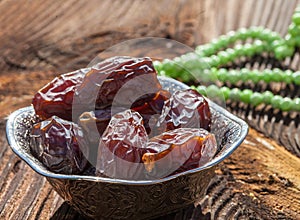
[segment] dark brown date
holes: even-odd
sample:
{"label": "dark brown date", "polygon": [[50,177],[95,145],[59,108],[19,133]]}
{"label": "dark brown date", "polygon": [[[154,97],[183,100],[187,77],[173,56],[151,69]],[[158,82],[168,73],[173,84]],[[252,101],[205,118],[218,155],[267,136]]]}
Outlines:
{"label": "dark brown date", "polygon": [[55,115],[63,119],[68,120],[72,120],[72,105],[74,93],[77,85],[82,82],[84,76],[87,69],[78,70],[70,73],[62,74],[61,76],[57,77],[38,91],[35,95],[32,102],[34,108],[37,116],[42,120],[47,119]]}
{"label": "dark brown date", "polygon": [[147,148],[148,136],[143,124],[143,120],[139,113],[129,109],[125,111],[115,114],[101,137],[98,149],[97,167],[97,173],[101,175],[102,174],[115,178],[120,178],[131,179],[140,176],[143,168],[142,161],[142,155],[148,152],[151,153],[157,152],[152,149]]}
{"label": "dark brown date", "polygon": [[83,137],[83,134],[81,130],[77,125],[73,123],[59,118],[54,116],[47,120],[41,122],[34,125],[31,135],[31,143],[30,147],[32,152],[34,156],[42,162],[49,170],[56,173],[71,174],[78,174],[83,172],[87,164],[87,160],[83,153],[84,151],[86,156],[87,154],[88,147],[87,143]]}
{"label": "dark brown date", "polygon": [[165,101],[169,99],[171,95],[168,91],[164,90],[161,90],[151,96],[149,95],[140,98],[138,101],[134,102],[131,108],[132,109],[140,113],[143,118],[144,124],[146,130],[149,135],[154,136],[159,132],[159,129],[154,125],[156,124],[158,119],[162,112],[162,111]]}
{"label": "dark brown date", "polygon": [[161,86],[157,78],[157,74],[150,58],[113,57],[102,62],[93,67],[86,75],[82,83],[78,89],[78,103],[83,103],[84,106],[92,109],[90,110],[99,109],[104,109],[110,106],[121,106],[130,108],[131,105],[140,97],[144,95],[156,93],[157,91],[161,90]]}
{"label": "dark brown date", "polygon": [[162,111],[162,113],[157,125],[157,127],[161,127],[166,126],[168,130],[173,130],[177,128],[203,128],[210,131],[211,123],[211,114],[208,103],[203,96],[196,91],[191,89],[187,89],[189,90],[177,91],[172,95],[170,99],[166,101]]}
{"label": "dark brown date", "polygon": [[168,131],[161,134],[150,139],[148,143],[148,148],[155,150],[158,153],[145,153],[142,158],[149,177],[156,178],[160,178],[174,173],[181,172],[199,167],[203,165],[213,158],[216,152],[217,148],[217,144],[214,135],[209,133],[207,130],[200,128],[201,129],[193,128],[179,128],[174,130]]}

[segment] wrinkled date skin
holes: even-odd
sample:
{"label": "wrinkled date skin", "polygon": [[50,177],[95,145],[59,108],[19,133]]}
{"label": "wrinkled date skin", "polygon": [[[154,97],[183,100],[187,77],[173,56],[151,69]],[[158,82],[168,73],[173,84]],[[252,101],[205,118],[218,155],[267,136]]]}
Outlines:
{"label": "wrinkled date skin", "polygon": [[148,136],[144,126],[142,118],[139,113],[129,109],[125,111],[115,114],[112,118],[101,138],[98,149],[97,167],[97,173],[104,174],[114,178],[120,178],[131,179],[139,176],[142,171],[143,166],[142,161],[142,157],[146,152],[155,153],[156,151],[147,147]]}
{"label": "wrinkled date skin", "polygon": [[[151,58],[113,57],[102,62],[93,67],[92,70],[87,73],[81,85],[79,86],[76,99],[80,103],[92,109],[104,109],[110,106],[127,106],[128,108],[140,97],[147,94],[150,96],[158,91],[162,88],[157,78],[157,74],[153,66]],[[151,92],[147,90],[151,87]]]}
{"label": "wrinkled date skin", "polygon": [[68,120],[72,120],[72,105],[74,93],[77,85],[82,82],[86,70],[82,69],[82,70],[75,71],[70,73],[62,74],[61,76],[57,77],[37,92],[34,97],[32,103],[36,113],[38,117],[42,120],[47,119],[55,115],[63,119]]}
{"label": "wrinkled date skin", "polygon": [[177,128],[203,128],[210,131],[211,123],[211,114],[208,103],[203,96],[196,91],[192,89],[187,89],[189,90],[177,91],[173,94],[170,99],[166,101],[164,106],[162,110],[162,113],[158,122],[157,127],[162,127],[160,126],[166,125],[167,129],[165,130],[173,130]]}
{"label": "wrinkled date skin", "polygon": [[85,157],[82,152],[86,150],[88,147],[87,143],[83,137],[83,134],[81,130],[77,125],[73,123],[59,118],[54,116],[47,120],[41,122],[34,125],[31,135],[31,150],[34,156],[38,159],[51,171],[56,173],[71,174],[79,174],[83,172],[87,165],[87,161]]}
{"label": "wrinkled date skin", "polygon": [[168,91],[164,90],[161,90],[151,96],[153,97],[147,95],[147,97],[142,98],[138,101],[134,102],[131,108],[132,109],[140,113],[143,118],[144,125],[147,132],[147,134],[149,134],[152,136],[159,132],[160,129],[155,127],[155,125],[162,111],[165,101],[169,99],[171,95]]}
{"label": "wrinkled date skin", "polygon": [[155,178],[160,178],[174,173],[175,172],[182,172],[187,170],[196,168],[208,162],[215,154],[217,150],[217,145],[215,137],[206,130],[201,128],[200,129],[194,128],[179,128],[174,130],[168,131],[161,134],[150,139],[148,143],[148,147],[157,151],[157,153],[145,153],[142,158],[146,169],[148,172],[150,177]]}

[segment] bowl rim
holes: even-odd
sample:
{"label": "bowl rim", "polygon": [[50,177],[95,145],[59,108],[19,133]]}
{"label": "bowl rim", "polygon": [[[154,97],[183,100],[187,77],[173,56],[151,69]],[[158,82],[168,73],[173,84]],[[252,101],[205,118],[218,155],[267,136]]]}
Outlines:
{"label": "bowl rim", "polygon": [[[81,175],[76,175],[60,174],[49,171],[46,167],[36,164],[32,158],[33,156],[27,153],[19,151],[18,149],[22,148],[18,143],[14,135],[15,126],[15,121],[17,117],[25,112],[30,112],[34,111],[33,106],[29,106],[21,108],[15,111],[9,115],[6,125],[6,137],[9,145],[13,152],[29,165],[34,171],[47,178],[51,178],[69,180],[84,180],[89,181],[111,183],[115,184],[138,185],[149,185],[153,184],[166,182],[179,177],[196,173],[201,171],[206,170],[215,166],[231,155],[234,151],[244,140],[248,133],[248,126],[246,122],[238,117],[229,112],[225,109],[213,102],[208,99],[209,104],[213,109],[241,126],[240,136],[220,155],[218,155],[210,161],[201,167],[189,170],[176,174],[159,179],[151,180],[129,180],[108,178],[104,177]],[[181,86],[184,89],[190,88],[189,86],[174,79],[169,78],[165,77],[159,77],[163,79],[167,78],[167,80]]]}

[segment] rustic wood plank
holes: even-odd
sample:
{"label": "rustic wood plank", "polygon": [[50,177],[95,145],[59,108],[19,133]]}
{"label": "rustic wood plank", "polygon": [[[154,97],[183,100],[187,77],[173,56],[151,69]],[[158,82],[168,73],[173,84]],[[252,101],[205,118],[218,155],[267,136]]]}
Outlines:
{"label": "rustic wood plank", "polygon": [[[42,1],[23,1],[5,0],[0,2],[0,115],[0,219],[85,219],[60,199],[48,183],[15,156],[9,148],[5,138],[5,117],[18,108],[29,105],[33,94],[43,85],[60,73],[84,67],[100,52],[117,43],[128,39],[147,36],[154,36],[174,39],[192,47],[210,40],[231,30],[254,25],[261,25],[279,32],[282,36],[286,33],[290,18],[299,0],[286,1],[282,0],[242,0],[209,0],[199,1],[195,0],[173,1],[165,0],[161,1],[143,2],[136,0],[125,1],[122,5],[117,1],[78,1],[68,0],[63,2],[50,0]],[[250,132],[246,140],[233,155],[221,164],[207,192],[207,197],[197,203],[197,208],[190,207],[159,219],[224,219],[228,218],[247,219],[252,217],[256,219],[300,219],[300,159],[292,155],[281,146],[250,128]],[[299,69],[299,58],[295,57],[294,66]]]}

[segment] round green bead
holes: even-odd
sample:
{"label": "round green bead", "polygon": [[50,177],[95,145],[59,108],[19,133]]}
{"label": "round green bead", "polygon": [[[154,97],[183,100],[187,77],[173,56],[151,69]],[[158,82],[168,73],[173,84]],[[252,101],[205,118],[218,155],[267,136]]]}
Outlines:
{"label": "round green bead", "polygon": [[203,51],[204,46],[202,45],[198,46],[195,48],[195,53],[196,53],[201,57],[205,56],[205,53]]}
{"label": "round green bead", "polygon": [[184,68],[183,63],[181,57],[176,57],[172,60],[174,61],[173,66],[174,69],[172,69],[176,72],[180,72],[184,71]]}
{"label": "round green bead", "polygon": [[252,39],[253,38],[258,38],[263,30],[265,28],[261,27],[250,27],[249,31],[250,31]]}
{"label": "round green bead", "polygon": [[251,71],[246,68],[242,68],[240,71],[240,80],[241,78],[242,82],[245,82],[249,80],[251,76],[250,77],[249,72]]}
{"label": "round green bead", "polygon": [[222,48],[228,46],[229,42],[229,37],[225,35],[221,35],[219,38],[219,40],[218,44],[219,48]]}
{"label": "round green bead", "polygon": [[247,73],[248,77],[247,75],[247,80],[253,81],[255,83],[259,82],[260,78],[261,78],[257,71],[253,70],[248,70],[248,75]]}
{"label": "round green bead", "polygon": [[218,67],[220,64],[220,59],[217,55],[213,55],[209,58],[211,58],[211,66],[214,67]]}
{"label": "round green bead", "polygon": [[153,60],[153,65],[155,69],[155,70],[159,72],[161,69],[162,71],[162,66],[163,66],[161,62],[156,60],[154,62]]}
{"label": "round green bead", "polygon": [[294,47],[288,46],[287,47],[285,51],[284,56],[285,57],[291,57],[293,55],[295,50]]}
{"label": "round green bead", "polygon": [[243,45],[239,44],[237,44],[237,46],[236,44],[234,48],[236,56],[242,56],[244,51],[244,49]]}
{"label": "round green bead", "polygon": [[298,36],[293,37],[295,41],[295,46],[298,46],[299,48],[300,44],[300,35]]}
{"label": "round green bead", "polygon": [[274,40],[276,41],[272,41],[271,43],[271,47],[274,51],[275,49],[275,48],[285,45],[285,42],[282,40]]}
{"label": "round green bead", "polygon": [[241,91],[237,88],[233,88],[229,93],[229,98],[234,101],[239,101],[240,99],[240,95]]}
{"label": "round green bead", "polygon": [[210,69],[211,73],[212,74],[213,74],[217,76],[218,72],[218,69],[215,67],[213,67]]}
{"label": "round green bead", "polygon": [[298,71],[293,74],[292,75],[293,82],[297,85],[300,85],[300,71]]}
{"label": "round green bead", "polygon": [[269,41],[280,40],[281,39],[280,35],[276,32],[274,32],[272,31],[269,36],[269,39],[266,41],[268,41],[271,42]]}
{"label": "round green bead", "polygon": [[158,72],[158,75],[163,76],[167,76],[172,77],[168,75],[167,75],[165,71],[163,70],[162,70]]}
{"label": "round green bead", "polygon": [[240,28],[237,32],[237,38],[241,40],[246,40],[249,36],[249,31],[245,28]]}
{"label": "round green bead", "polygon": [[283,98],[280,104],[280,109],[283,111],[290,111],[292,108],[293,104],[292,100],[288,97],[284,97],[286,98]]}
{"label": "round green bead", "polygon": [[262,41],[258,40],[255,40],[253,44],[254,48],[255,48],[255,52],[258,53],[260,53],[264,51],[265,47],[265,46]]}
{"label": "round green bead", "polygon": [[222,47],[217,45],[219,45],[219,38],[215,38],[211,40],[210,44],[215,46],[213,47],[215,48],[220,48]]}
{"label": "round green bead", "polygon": [[199,75],[199,81],[207,83],[213,81],[213,75],[209,69],[206,69],[202,71],[201,72]]}
{"label": "round green bead", "polygon": [[294,37],[293,37],[289,34],[287,34],[284,39],[285,39],[286,44],[291,47],[294,47],[296,45],[296,41]]}
{"label": "round green bead", "polygon": [[270,36],[272,32],[270,29],[264,29],[261,33],[261,39],[266,41],[270,41]]}
{"label": "round green bead", "polygon": [[298,26],[293,23],[289,25],[288,29],[288,33],[292,35],[294,37],[299,36],[300,34],[300,30],[299,26]]}
{"label": "round green bead", "polygon": [[236,54],[234,49],[230,48],[227,48],[229,49],[226,49],[226,51],[228,55],[229,60],[231,61],[235,59],[236,58]]}
{"label": "round green bead", "polygon": [[294,51],[289,47],[285,45],[280,46],[276,47],[274,51],[275,57],[275,58],[280,60],[287,57],[292,55]]}
{"label": "round green bead", "polygon": [[236,32],[234,31],[229,31],[227,34],[228,38],[228,42],[229,44],[233,43],[238,39],[237,36]]}
{"label": "round green bead", "polygon": [[193,77],[192,78],[191,74],[183,73],[182,72],[178,78],[180,78],[183,82],[187,82],[191,81]]}
{"label": "round green bead", "polygon": [[273,93],[269,91],[266,91],[262,93],[263,97],[263,102],[266,104],[271,104],[272,100],[274,96],[274,94]]}
{"label": "round green bead", "polygon": [[244,55],[249,57],[253,56],[256,52],[255,47],[253,47],[250,43],[246,43],[244,46]]}
{"label": "round green bead", "polygon": [[170,73],[174,72],[174,62],[168,59],[165,59],[162,63],[162,67],[161,65],[162,70],[163,70],[168,74],[172,74]]}
{"label": "round green bead", "polygon": [[290,70],[285,70],[284,73],[284,78],[283,79],[286,84],[291,84],[293,80],[293,72]]}
{"label": "round green bead", "polygon": [[215,68],[211,68],[213,69],[208,70],[208,73],[206,73],[210,75],[210,80],[215,82],[216,80],[217,82],[218,77],[217,73],[217,69]]}
{"label": "round green bead", "polygon": [[225,99],[226,100],[229,98],[230,90],[228,87],[223,87],[219,90],[222,92]]}
{"label": "round green bead", "polygon": [[293,101],[292,110],[296,111],[300,111],[300,98],[297,98],[293,99]]}
{"label": "round green bead", "polygon": [[226,69],[222,68],[218,70],[217,75],[218,80],[222,82],[226,82],[228,78],[228,71]]}
{"label": "round green bead", "polygon": [[280,69],[276,68],[274,69],[273,70],[272,81],[277,82],[281,82],[283,79],[283,73]]}
{"label": "round green bead", "polygon": [[296,25],[300,25],[300,13],[298,12],[296,12],[292,17],[293,24],[294,22]]}
{"label": "round green bead", "polygon": [[272,98],[271,103],[272,107],[276,109],[280,109],[280,104],[281,106],[282,100],[284,98],[280,97],[282,96],[276,95]]}
{"label": "round green bead", "polygon": [[232,84],[236,84],[240,79],[239,80],[239,75],[237,71],[235,70],[232,70],[228,71],[228,81]]}
{"label": "round green bead", "polygon": [[206,87],[204,86],[198,86],[196,89],[199,93],[205,96],[207,95],[206,91]]}
{"label": "round green bead", "polygon": [[273,76],[273,72],[269,69],[265,69],[264,71],[263,69],[263,75],[262,73],[263,79],[263,81],[267,83],[271,82],[271,80]]}
{"label": "round green bead", "polygon": [[251,97],[250,99],[250,103],[254,106],[257,106],[263,102],[263,97],[261,93],[255,92],[254,92]]}
{"label": "round green bead", "polygon": [[219,98],[223,96],[223,95],[220,90],[216,85],[212,84],[213,85],[209,85],[206,90],[207,96],[208,97],[213,99],[215,98]]}
{"label": "round green bead", "polygon": [[242,91],[240,97],[241,101],[248,104],[250,103],[250,100],[253,93],[253,91],[249,89],[246,89]]}
{"label": "round green bead", "polygon": [[205,56],[208,56],[212,55],[215,51],[215,50],[211,44],[207,44],[203,50],[202,50]]}
{"label": "round green bead", "polygon": [[221,51],[218,53],[218,57],[220,58],[220,64],[223,65],[229,62],[230,61],[228,53],[225,51]]}

